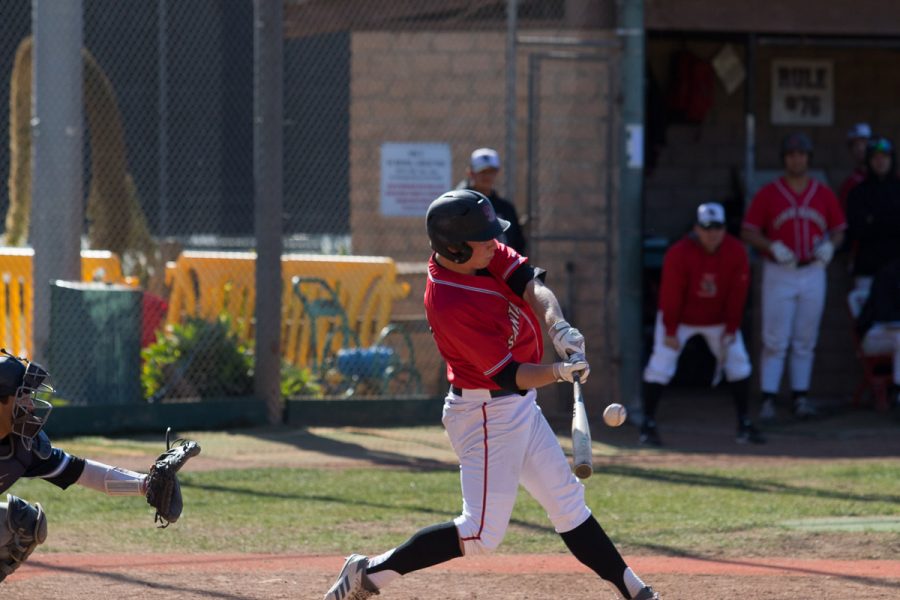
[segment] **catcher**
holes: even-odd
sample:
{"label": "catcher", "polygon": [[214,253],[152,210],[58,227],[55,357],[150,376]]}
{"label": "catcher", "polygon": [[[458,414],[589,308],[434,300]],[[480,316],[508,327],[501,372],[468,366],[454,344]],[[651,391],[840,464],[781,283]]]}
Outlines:
{"label": "catcher", "polygon": [[[53,406],[44,398],[53,391],[48,372],[38,364],[0,350],[0,495],[21,478],[42,478],[64,490],[74,483],[113,496],[145,496],[149,504],[156,509],[155,519],[164,527],[178,519],[182,511],[182,499],[176,473],[188,459],[200,453],[197,442],[178,440],[170,448],[167,435],[167,450],[158,457],[146,475],[72,455],[52,445],[46,433],[41,431]],[[0,502],[0,582],[17,569],[47,537],[47,517],[40,503],[32,504],[11,494],[6,494],[6,502]]]}

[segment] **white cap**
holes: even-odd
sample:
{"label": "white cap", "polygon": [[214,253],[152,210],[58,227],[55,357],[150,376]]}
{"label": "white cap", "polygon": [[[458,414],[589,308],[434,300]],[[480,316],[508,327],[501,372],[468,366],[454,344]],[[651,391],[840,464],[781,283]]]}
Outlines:
{"label": "white cap", "polygon": [[714,202],[700,204],[697,209],[697,223],[702,227],[707,227],[712,224],[725,224],[725,212],[724,208],[721,204]]}
{"label": "white cap", "polygon": [[499,155],[496,150],[489,148],[479,148],[472,153],[470,163],[471,169],[473,173],[478,173],[486,169],[491,168],[500,170],[500,160]]}
{"label": "white cap", "polygon": [[864,122],[854,124],[848,131],[846,139],[851,140],[861,138],[868,139],[872,137],[872,131],[870,125]]}

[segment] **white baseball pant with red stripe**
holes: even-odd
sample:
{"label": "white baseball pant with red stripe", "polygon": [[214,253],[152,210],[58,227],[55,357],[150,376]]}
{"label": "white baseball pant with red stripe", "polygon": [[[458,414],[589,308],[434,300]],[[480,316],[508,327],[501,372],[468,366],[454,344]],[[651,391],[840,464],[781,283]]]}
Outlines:
{"label": "white baseball pant with red stripe", "polygon": [[445,400],[442,420],[452,446],[459,459],[463,504],[462,514],[454,520],[467,556],[489,552],[499,547],[508,526],[520,483],[542,505],[558,533],[570,531],[583,523],[592,514],[584,499],[584,488],[571,471],[565,454],[536,402],[537,392],[533,388],[524,396],[516,394],[493,398],[487,390],[463,390],[461,395],[449,393]]}
{"label": "white baseball pant with red stripe", "polygon": [[809,389],[816,345],[825,302],[826,282],[826,272],[823,263],[816,262],[800,267],[785,266],[767,261],[764,265],[762,279],[762,348],[760,366],[762,392],[776,394],[779,389],[788,348],[790,348],[790,381],[792,390],[805,391]]}

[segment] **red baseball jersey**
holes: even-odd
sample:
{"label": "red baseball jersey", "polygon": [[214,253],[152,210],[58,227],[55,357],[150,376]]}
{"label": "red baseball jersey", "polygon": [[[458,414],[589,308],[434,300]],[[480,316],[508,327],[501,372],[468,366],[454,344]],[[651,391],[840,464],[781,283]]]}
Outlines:
{"label": "red baseball jersey", "polygon": [[743,227],[759,230],[771,241],[780,241],[793,251],[799,263],[807,263],[814,260],[814,247],[832,231],[839,231],[847,227],[844,215],[833,192],[814,178],[810,178],[806,188],[798,193],[793,191],[783,177],[761,188],[754,197],[743,221]]}
{"label": "red baseball jersey", "polygon": [[666,252],[663,265],[659,304],[667,336],[674,336],[679,324],[704,326],[724,323],[726,332],[733,334],[740,326],[745,305],[749,283],[749,259],[743,244],[732,235],[726,234],[716,253],[709,254],[692,235],[686,236],[677,242]]}
{"label": "red baseball jersey", "polygon": [[515,270],[528,261],[505,244],[497,242],[497,249],[487,269],[475,275],[460,274],[440,266],[432,255],[428,267],[428,277],[424,298],[426,316],[439,351],[447,364],[447,376],[450,383],[464,389],[501,389],[492,379],[513,361],[521,363],[540,363],[543,353],[542,329],[536,316],[526,301],[514,293],[506,282]]}

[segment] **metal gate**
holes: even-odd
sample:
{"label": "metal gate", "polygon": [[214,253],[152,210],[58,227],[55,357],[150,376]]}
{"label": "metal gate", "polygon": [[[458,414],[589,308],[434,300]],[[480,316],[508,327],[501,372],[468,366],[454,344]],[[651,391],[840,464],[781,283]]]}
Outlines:
{"label": "metal gate", "polygon": [[[616,176],[618,169],[616,146],[619,119],[617,110],[618,62],[621,45],[618,39],[611,37],[593,40],[519,36],[519,50],[527,56],[526,225],[530,246],[529,255],[533,263],[548,270],[548,281],[557,294],[568,319],[585,333],[593,380],[609,383],[591,386],[594,391],[614,389],[617,373],[614,357],[614,264]],[[571,399],[568,390],[560,390],[559,410],[566,413]]]}

